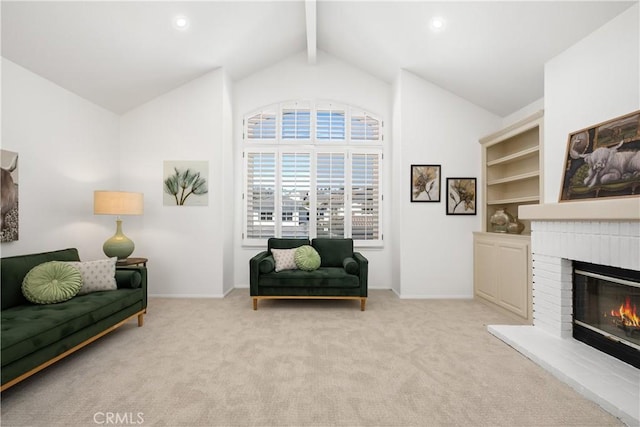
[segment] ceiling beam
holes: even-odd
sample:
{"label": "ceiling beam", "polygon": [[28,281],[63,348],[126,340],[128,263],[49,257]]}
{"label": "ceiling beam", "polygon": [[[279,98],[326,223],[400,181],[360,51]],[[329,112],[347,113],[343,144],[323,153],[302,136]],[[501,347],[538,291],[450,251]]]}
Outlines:
{"label": "ceiling beam", "polygon": [[307,42],[308,64],[316,64],[317,48],[317,7],[316,0],[305,0],[306,28],[307,38]]}

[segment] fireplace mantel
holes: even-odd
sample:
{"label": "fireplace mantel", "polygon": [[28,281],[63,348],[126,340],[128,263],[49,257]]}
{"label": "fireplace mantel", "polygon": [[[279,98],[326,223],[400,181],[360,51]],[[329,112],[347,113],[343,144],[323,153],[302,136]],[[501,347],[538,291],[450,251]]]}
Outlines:
{"label": "fireplace mantel", "polygon": [[536,221],[581,221],[585,220],[640,221],[640,197],[627,197],[629,198],[585,200],[533,205],[523,205],[519,207],[518,214],[518,218]]}

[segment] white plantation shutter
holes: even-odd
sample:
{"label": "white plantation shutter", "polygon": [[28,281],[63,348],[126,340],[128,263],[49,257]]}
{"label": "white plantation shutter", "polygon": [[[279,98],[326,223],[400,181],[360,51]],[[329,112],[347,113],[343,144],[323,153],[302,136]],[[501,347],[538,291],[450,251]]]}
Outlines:
{"label": "white plantation shutter", "polygon": [[277,114],[275,109],[271,109],[254,114],[245,119],[245,135],[248,140],[262,140],[267,139],[272,140],[276,140],[277,124]]}
{"label": "white plantation shutter", "polygon": [[311,112],[308,104],[302,103],[296,103],[282,108],[282,138],[285,140],[298,139],[309,139],[311,136]]}
{"label": "white plantation shutter", "polygon": [[380,206],[381,202],[380,191],[380,171],[381,155],[378,153],[354,153],[352,156],[351,169],[351,203],[352,237],[355,240],[378,240],[380,235]]}
{"label": "white plantation shutter", "polygon": [[274,220],[275,206],[276,172],[276,155],[272,152],[248,152],[246,155],[246,191],[245,195],[246,207],[246,239],[263,239],[275,236],[275,224]]}
{"label": "white plantation shutter", "polygon": [[311,156],[310,153],[292,153],[284,152],[281,157],[281,220],[281,237],[294,238],[309,237],[309,201]]}
{"label": "white plantation shutter", "polygon": [[245,183],[243,244],[263,246],[269,237],[302,238],[324,237],[329,238],[352,237],[358,246],[381,246],[383,240],[381,223],[382,191],[383,120],[362,109],[329,101],[296,100],[272,104],[244,117]]}
{"label": "white plantation shutter", "polygon": [[316,157],[316,237],[338,238],[345,237],[345,153],[318,153]]}
{"label": "white plantation shutter", "polygon": [[381,120],[363,111],[356,110],[352,110],[351,117],[351,139],[355,141],[381,141]]}
{"label": "white plantation shutter", "polygon": [[320,141],[341,141],[345,140],[346,133],[345,110],[344,108],[330,104],[325,104],[323,105],[319,105],[316,111],[316,139]]}

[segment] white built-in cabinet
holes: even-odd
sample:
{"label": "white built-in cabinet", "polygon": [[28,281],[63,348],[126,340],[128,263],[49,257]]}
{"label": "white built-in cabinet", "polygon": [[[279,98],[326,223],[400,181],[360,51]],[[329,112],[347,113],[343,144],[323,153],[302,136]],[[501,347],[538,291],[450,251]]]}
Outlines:
{"label": "white built-in cabinet", "polygon": [[474,295],[511,312],[530,322],[532,318],[532,283],[530,225],[529,221],[523,221],[525,228],[522,234],[495,233],[491,231],[490,219],[497,209],[505,209],[517,218],[519,206],[542,203],[542,154],[543,112],[540,111],[502,130],[480,139],[482,147],[482,173],[479,200],[483,227],[481,232],[474,232]]}

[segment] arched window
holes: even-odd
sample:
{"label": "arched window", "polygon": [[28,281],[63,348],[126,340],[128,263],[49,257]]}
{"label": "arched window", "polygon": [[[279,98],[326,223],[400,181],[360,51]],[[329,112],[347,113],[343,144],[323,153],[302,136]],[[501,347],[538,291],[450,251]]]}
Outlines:
{"label": "arched window", "polygon": [[244,158],[244,212],[243,243],[248,244],[264,244],[269,237],[308,238],[321,237],[352,237],[358,246],[379,246],[382,241],[381,227],[382,181],[381,173],[383,130],[383,121],[378,117],[362,109],[327,101],[296,101],[271,105],[246,115],[243,122]]}

